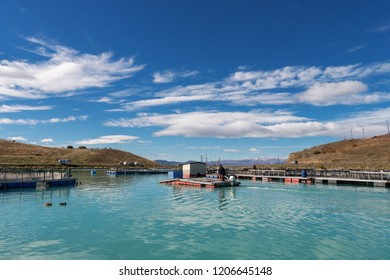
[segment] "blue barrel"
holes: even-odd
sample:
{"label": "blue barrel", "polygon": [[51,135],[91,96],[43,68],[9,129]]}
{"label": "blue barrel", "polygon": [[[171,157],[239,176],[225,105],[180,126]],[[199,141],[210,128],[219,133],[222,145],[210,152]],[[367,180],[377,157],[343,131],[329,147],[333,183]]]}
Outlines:
{"label": "blue barrel", "polygon": [[302,178],[303,177],[307,177],[307,173],[306,170],[302,170],[301,173]]}
{"label": "blue barrel", "polygon": [[181,171],[169,171],[168,174],[168,178],[171,179],[179,178],[183,178],[183,172]]}

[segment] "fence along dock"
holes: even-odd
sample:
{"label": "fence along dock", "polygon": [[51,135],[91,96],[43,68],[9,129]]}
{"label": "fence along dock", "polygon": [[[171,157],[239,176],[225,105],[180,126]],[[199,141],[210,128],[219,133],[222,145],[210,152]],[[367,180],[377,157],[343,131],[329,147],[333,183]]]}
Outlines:
{"label": "fence along dock", "polygon": [[34,170],[26,169],[0,170],[0,190],[14,189],[23,188],[28,188],[45,187],[65,185],[75,185],[78,179],[72,178],[70,168],[65,169],[46,169]]}
{"label": "fence along dock", "polygon": [[315,170],[317,169],[293,170],[262,170],[253,169],[235,175],[240,179],[247,179],[269,181],[283,181],[287,183],[314,183],[344,185],[346,184],[379,187],[390,187],[390,172],[378,171],[362,171],[340,170]]}

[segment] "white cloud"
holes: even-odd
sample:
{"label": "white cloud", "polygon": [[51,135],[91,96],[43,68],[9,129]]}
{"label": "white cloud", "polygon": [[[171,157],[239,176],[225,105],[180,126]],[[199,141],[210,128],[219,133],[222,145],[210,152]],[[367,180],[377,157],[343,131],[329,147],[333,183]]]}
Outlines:
{"label": "white cloud", "polygon": [[56,142],[51,138],[44,138],[39,141],[42,143],[51,143]]}
{"label": "white cloud", "polygon": [[386,74],[390,73],[390,62],[386,61],[383,62],[373,63],[365,65],[359,64],[348,65],[342,66],[329,66],[324,69],[323,74],[320,80],[314,82],[336,82],[343,81],[346,79],[352,80],[361,79],[365,78],[371,75],[379,75]]}
{"label": "white cloud", "polygon": [[388,116],[390,116],[390,107],[380,109],[365,111],[358,112],[346,117],[346,118],[334,121],[335,125],[334,129],[329,130],[327,135],[345,138],[349,138],[351,134],[351,130],[354,135],[362,135],[362,129],[364,129],[365,135],[368,137],[378,135],[382,135],[388,133],[387,126]]}
{"label": "white cloud", "polygon": [[386,133],[386,121],[390,115],[390,108],[364,112],[342,119],[337,119],[320,122],[297,116],[287,111],[267,111],[233,112],[203,111],[186,113],[162,115],[156,114],[141,114],[137,117],[132,119],[124,119],[112,120],[105,123],[106,126],[119,127],[155,127],[159,128],[153,135],[158,136],[210,137],[223,138],[271,138],[269,137],[288,138],[314,136],[327,136],[343,138],[350,133],[351,129],[360,129],[365,128],[366,135],[376,135]]}
{"label": "white cloud", "polygon": [[37,47],[31,51],[47,59],[43,61],[31,62],[24,60],[16,60],[12,61],[4,60],[0,61],[0,94],[7,97],[28,98],[43,98],[53,94],[61,94],[93,87],[105,87],[120,79],[126,78],[143,69],[145,65],[134,65],[134,58],[122,58],[118,60],[112,60],[112,53],[102,53],[97,55],[89,54],[82,54],[75,50],[56,44],[49,43],[35,38],[26,39]]}
{"label": "white cloud", "polygon": [[366,45],[364,44],[360,44],[362,45],[358,45],[354,46],[347,50],[348,53],[352,53],[360,50],[366,47]]}
{"label": "white cloud", "polygon": [[101,97],[97,99],[90,100],[90,102],[102,103],[113,104],[119,104],[123,102],[123,100],[117,100],[111,97],[105,96],[103,97]]}
{"label": "white cloud", "polygon": [[[136,88],[128,88],[124,90],[117,91],[109,93],[107,96],[103,96],[99,97],[89,100],[89,102],[103,103],[110,104],[119,104],[122,106],[129,103],[127,98],[137,94],[142,95],[143,95],[148,91],[152,89],[145,87],[138,87]],[[110,110],[106,110],[109,111],[124,111],[124,109],[112,109]]]}
{"label": "white cloud", "polygon": [[8,140],[17,141],[27,141],[27,139],[21,136],[16,136],[14,137],[7,137]]}
{"label": "white cloud", "polygon": [[381,24],[371,29],[368,30],[374,33],[388,33],[386,32],[390,31],[390,20],[386,20],[388,21],[384,22]]}
{"label": "white cloud", "polygon": [[175,77],[173,73],[169,71],[168,71],[164,73],[159,72],[155,72],[153,75],[153,82],[156,83],[169,83],[173,81]]}
{"label": "white cloud", "polygon": [[0,113],[10,113],[26,111],[32,111],[47,110],[51,110],[54,108],[51,106],[34,106],[24,105],[20,105],[16,104],[18,105],[1,105],[0,108]]}
{"label": "white cloud", "polygon": [[161,98],[158,98],[143,100],[136,101],[123,104],[122,107],[125,110],[132,110],[141,108],[146,107],[158,106],[171,104],[175,104],[185,102],[194,101],[209,100],[213,98],[213,95],[195,95],[189,96],[169,96]]}
{"label": "white cloud", "polygon": [[77,120],[83,121],[87,120],[89,116],[85,115],[81,115],[83,116],[70,116],[66,118],[52,118],[41,122],[44,123],[59,123],[78,121]]}
{"label": "white cloud", "polygon": [[304,86],[311,82],[322,73],[322,70],[318,67],[287,66],[283,68],[270,71],[239,71],[234,73],[229,79],[233,82],[240,82],[251,81],[253,87],[257,90],[291,87],[292,86]]}
{"label": "white cloud", "polygon": [[85,120],[89,117],[84,115],[82,116],[71,116],[64,118],[52,118],[44,120],[30,119],[16,119],[4,118],[0,118],[0,124],[7,125],[33,125],[44,124],[63,123],[77,121],[83,121]]}
{"label": "white cloud", "polygon": [[387,133],[386,123],[389,119],[390,113],[390,107],[387,108],[384,108],[375,110],[358,112],[344,119],[336,121],[340,124],[345,127],[356,128],[361,128],[365,127],[369,130],[372,129],[373,131],[377,129],[383,131],[376,134],[383,134]]}
{"label": "white cloud", "polygon": [[153,82],[156,83],[168,83],[172,82],[177,79],[180,78],[194,77],[198,75],[198,71],[183,71],[165,70],[167,71],[160,72],[158,71],[153,74]]}
{"label": "white cloud", "polygon": [[308,103],[319,106],[325,106],[339,104],[351,105],[356,104],[367,103],[367,96],[363,95],[362,93],[366,92],[368,89],[367,85],[359,81],[343,81],[345,82],[331,83],[317,83],[308,88],[306,91],[298,95],[299,100],[305,103]]}
{"label": "white cloud", "polygon": [[212,137],[229,138],[252,137],[267,137],[272,136],[266,124],[300,121],[306,120],[306,118],[293,116],[290,112],[280,111],[275,111],[269,112],[267,111],[237,112],[200,111],[198,112],[161,115],[154,114],[154,115],[143,114],[136,118],[132,119],[123,119],[108,121],[104,125],[118,127],[137,127],[160,126],[165,128],[154,133],[157,136],[173,136],[180,135],[188,137]]}
{"label": "white cloud", "polygon": [[295,96],[289,93],[285,92],[277,93],[266,92],[262,93],[248,93],[241,96],[237,94],[235,95],[230,95],[226,96],[226,98],[236,104],[242,105],[253,106],[260,104],[274,105],[278,105],[293,104],[297,102]]}
{"label": "white cloud", "polygon": [[240,150],[236,149],[225,149],[222,151],[229,153],[233,153],[240,152]]}
{"label": "white cloud", "polygon": [[[176,86],[156,93],[150,98],[122,104],[122,110],[137,110],[147,107],[155,106],[172,105],[178,103],[198,101],[215,101],[248,106],[267,105],[279,105],[305,103],[317,106],[344,105],[351,105],[373,103],[390,100],[390,94],[373,92],[368,91],[369,83],[364,81],[367,77],[375,75],[382,75],[390,73],[390,62],[385,61],[366,65],[360,64],[322,67],[312,66],[289,66],[269,71],[250,71],[240,70],[235,72],[228,77],[217,82],[183,86]],[[166,76],[160,75],[161,83],[165,76],[166,82],[175,76],[173,72],[167,72]],[[334,99],[328,99],[330,95]]]}
{"label": "white cloud", "polygon": [[361,69],[359,64],[352,64],[354,65],[333,66],[329,66],[324,69],[322,73],[323,78],[322,81],[324,82],[337,81],[341,79],[356,77],[356,76],[360,75],[361,71],[360,69]]}
{"label": "white cloud", "polygon": [[19,7],[21,8],[19,9],[22,14],[29,14],[30,12],[27,8],[23,7]]}
{"label": "white cloud", "polygon": [[80,145],[99,145],[110,144],[125,143],[133,141],[138,139],[140,138],[135,136],[121,135],[110,135],[106,136],[102,136],[94,139],[87,139],[79,141],[74,142]]}

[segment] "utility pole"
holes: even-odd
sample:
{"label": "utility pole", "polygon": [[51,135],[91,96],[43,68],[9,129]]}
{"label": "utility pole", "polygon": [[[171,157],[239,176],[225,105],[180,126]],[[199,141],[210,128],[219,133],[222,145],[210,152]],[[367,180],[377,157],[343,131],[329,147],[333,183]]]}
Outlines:
{"label": "utility pole", "polygon": [[363,128],[362,127],[363,137],[364,140],[365,136],[365,132],[364,134],[365,129]]}
{"label": "utility pole", "polygon": [[387,126],[388,134],[390,135],[389,122],[387,119],[386,123],[387,121]]}
{"label": "utility pole", "polygon": [[353,129],[351,127],[351,139],[353,139]]}

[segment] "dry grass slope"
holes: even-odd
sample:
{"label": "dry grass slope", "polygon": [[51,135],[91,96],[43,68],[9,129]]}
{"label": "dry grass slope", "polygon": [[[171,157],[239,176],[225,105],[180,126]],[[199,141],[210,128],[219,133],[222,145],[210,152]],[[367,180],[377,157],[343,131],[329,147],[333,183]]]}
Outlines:
{"label": "dry grass slope", "polygon": [[138,162],[141,166],[149,168],[158,167],[160,166],[155,162],[128,152],[114,149],[104,149],[56,148],[46,147],[21,143],[0,139],[0,165],[5,166],[49,166],[58,165],[58,159],[70,159],[74,165],[83,166],[108,167],[117,166],[118,163],[126,161],[133,162]]}
{"label": "dry grass slope", "polygon": [[324,168],[331,169],[335,168],[339,169],[343,168],[348,169],[373,170],[390,170],[390,135],[383,135],[370,138],[347,140],[335,142],[314,147],[290,154],[288,161],[298,161],[300,165],[311,167]]}

